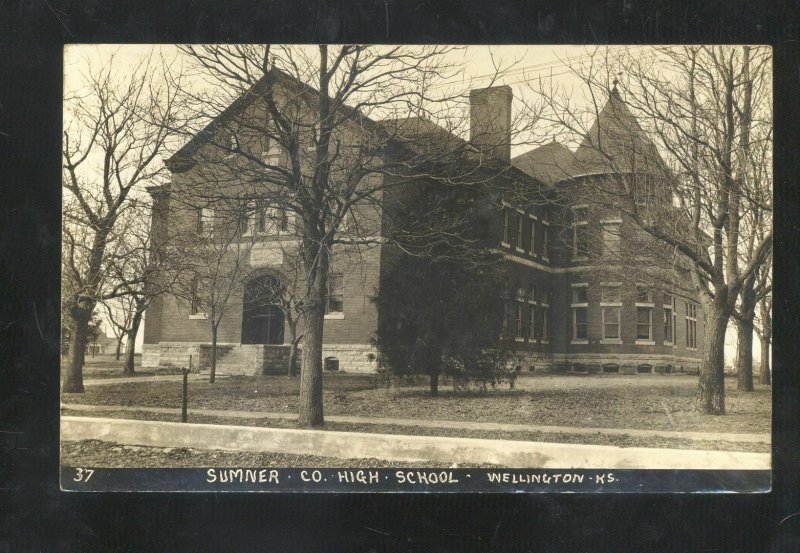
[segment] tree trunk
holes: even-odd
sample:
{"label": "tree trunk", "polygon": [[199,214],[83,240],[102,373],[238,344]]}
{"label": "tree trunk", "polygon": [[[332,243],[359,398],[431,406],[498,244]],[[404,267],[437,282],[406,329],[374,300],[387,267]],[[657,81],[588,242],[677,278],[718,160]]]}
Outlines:
{"label": "tree trunk", "polygon": [[[69,347],[67,368],[64,379],[62,390],[65,393],[84,393],[83,377],[82,370],[84,362],[85,349],[87,345],[88,329],[90,317],[83,313],[76,313],[73,317],[73,325]],[[79,311],[76,307],[74,311]]]}
{"label": "tree trunk", "polygon": [[752,353],[753,341],[753,321],[745,319],[741,321],[736,321],[737,337],[737,345],[735,365],[737,376],[737,390],[740,391],[750,392],[754,391],[753,380],[753,357]]}
{"label": "tree trunk", "polygon": [[299,339],[293,336],[291,340],[288,364],[288,374],[290,377],[294,377],[298,374],[297,365],[297,359],[298,353]]}
{"label": "tree trunk", "polygon": [[304,262],[306,274],[311,275],[306,302],[307,307],[303,343],[303,352],[301,365],[299,409],[298,425],[305,428],[320,427],[324,425],[323,410],[322,379],[322,353],[325,311],[326,307],[329,264],[325,246],[315,245],[305,245],[306,250]]}
{"label": "tree trunk", "polygon": [[287,309],[287,321],[290,333],[289,339],[290,343],[290,348],[288,360],[287,376],[292,377],[296,376],[297,372],[297,354],[299,341],[297,337],[297,323],[298,319],[293,316],[290,309]]}
{"label": "tree trunk", "polygon": [[439,371],[432,371],[430,374],[430,392],[432,397],[438,397],[439,387]]}
{"label": "tree trunk", "polygon": [[210,370],[209,383],[214,383],[215,381],[216,368],[217,348],[217,326],[212,322],[211,333],[212,331],[211,354],[211,361]]}
{"label": "tree trunk", "polygon": [[135,347],[135,343],[142,317],[142,311],[135,311],[131,326],[127,334],[126,356],[125,364],[123,370],[123,374],[134,374]]}
{"label": "tree trunk", "polygon": [[306,315],[306,324],[304,337],[300,379],[300,397],[298,426],[303,427],[320,427],[324,425],[322,395],[322,349],[325,302],[318,305],[313,300],[313,307],[309,308]]}
{"label": "tree trunk", "polygon": [[771,385],[770,358],[770,352],[769,352],[771,340],[770,335],[766,333],[766,328],[765,330],[765,334],[760,337],[761,354],[760,358],[761,362],[760,383],[766,385]]}
{"label": "tree trunk", "polygon": [[124,336],[126,335],[122,334],[117,338],[117,341],[115,355],[115,361],[119,361],[120,359],[121,351],[121,347],[123,340]]}
{"label": "tree trunk", "polygon": [[724,307],[718,301],[708,302],[705,308],[705,327],[700,368],[697,408],[701,413],[716,415],[725,415],[724,351],[724,342],[729,316]]}

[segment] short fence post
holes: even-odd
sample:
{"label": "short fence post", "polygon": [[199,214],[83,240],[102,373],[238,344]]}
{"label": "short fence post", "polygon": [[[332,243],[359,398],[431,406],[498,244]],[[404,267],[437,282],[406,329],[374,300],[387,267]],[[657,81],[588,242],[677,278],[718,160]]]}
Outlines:
{"label": "short fence post", "polygon": [[192,369],[192,354],[190,354],[189,361],[189,371],[193,370]]}
{"label": "short fence post", "polygon": [[191,370],[184,368],[183,371],[182,394],[182,403],[181,422],[188,422],[188,375]]}

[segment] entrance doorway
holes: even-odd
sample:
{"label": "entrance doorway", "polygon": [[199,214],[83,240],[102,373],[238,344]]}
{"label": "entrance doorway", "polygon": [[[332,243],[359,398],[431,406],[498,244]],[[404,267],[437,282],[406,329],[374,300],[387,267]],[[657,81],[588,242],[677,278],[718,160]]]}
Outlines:
{"label": "entrance doorway", "polygon": [[279,280],[271,275],[264,275],[251,279],[245,284],[243,298],[242,333],[241,344],[258,344],[279,345],[284,343],[284,314],[276,299],[279,292]]}

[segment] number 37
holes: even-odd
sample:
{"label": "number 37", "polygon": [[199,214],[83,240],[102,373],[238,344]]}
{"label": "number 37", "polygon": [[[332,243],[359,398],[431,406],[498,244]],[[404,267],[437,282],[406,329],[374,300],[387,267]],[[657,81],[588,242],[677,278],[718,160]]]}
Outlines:
{"label": "number 37", "polygon": [[73,479],[76,482],[88,482],[92,476],[95,471],[92,469],[76,468],[76,473]]}

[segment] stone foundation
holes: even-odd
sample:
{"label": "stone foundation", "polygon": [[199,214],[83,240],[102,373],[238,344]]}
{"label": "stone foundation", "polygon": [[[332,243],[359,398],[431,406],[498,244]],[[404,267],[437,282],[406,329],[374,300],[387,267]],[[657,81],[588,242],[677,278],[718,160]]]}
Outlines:
{"label": "stone foundation", "polygon": [[373,346],[365,344],[323,344],[323,366],[325,366],[325,359],[332,358],[338,359],[339,371],[349,372],[370,373],[376,373],[379,366],[377,360],[377,352]]}
{"label": "stone foundation", "polygon": [[597,354],[569,355],[557,354],[541,360],[536,364],[536,369],[545,372],[570,372],[592,374],[606,373],[611,374],[689,374],[698,374],[700,358],[677,357],[665,355],[609,354]]}
{"label": "stone foundation", "polygon": [[[607,373],[614,374],[656,374],[683,373],[696,374],[699,369],[699,358],[650,355],[626,354],[622,355],[600,354],[569,355],[522,351],[512,354],[512,364],[523,372],[569,372],[593,374]],[[256,345],[218,344],[217,374],[257,375],[264,374],[286,374],[288,370],[289,345]],[[193,370],[206,370],[210,368],[211,344],[163,342],[159,344],[144,344],[142,354],[142,367],[189,367],[190,355]],[[325,344],[323,348],[323,367],[328,371],[338,363],[339,372],[374,373],[378,372],[377,351],[369,344]],[[298,368],[302,360],[302,346],[298,350]]]}
{"label": "stone foundation", "polygon": [[[284,374],[288,372],[289,345],[262,345],[218,344],[216,373],[220,375],[241,375]],[[143,344],[142,367],[189,367],[191,357],[192,370],[209,370],[211,360],[211,345],[198,343],[176,343],[162,342],[158,344]],[[337,344],[323,346],[323,367],[326,359],[338,359],[338,371],[345,372],[375,373],[378,368],[377,353],[372,346],[360,344]],[[298,369],[302,360],[302,347],[298,347]]]}

